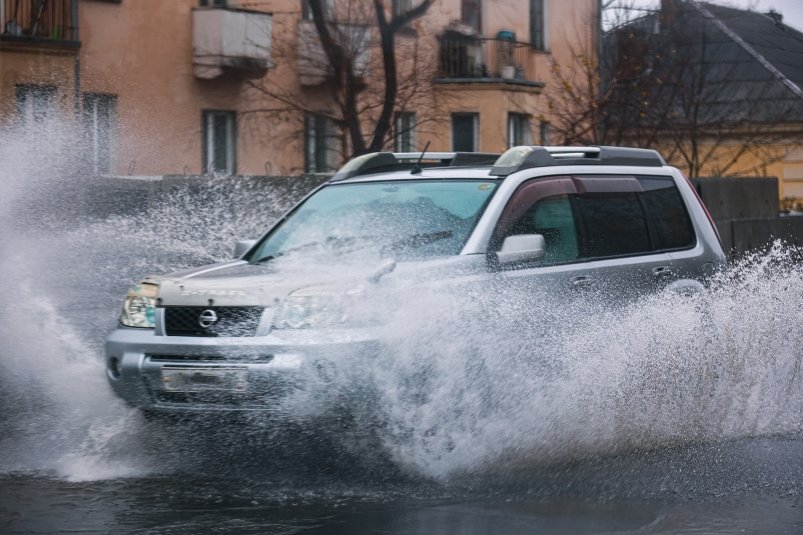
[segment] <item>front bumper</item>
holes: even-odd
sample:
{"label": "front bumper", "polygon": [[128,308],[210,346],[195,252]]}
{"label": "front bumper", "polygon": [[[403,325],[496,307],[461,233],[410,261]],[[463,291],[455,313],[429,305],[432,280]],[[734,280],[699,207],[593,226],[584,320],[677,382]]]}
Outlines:
{"label": "front bumper", "polygon": [[[314,383],[318,385],[331,381],[333,373],[342,362],[356,357],[374,354],[377,346],[368,330],[294,331],[276,331],[266,336],[244,337],[190,337],[157,335],[153,329],[128,328],[120,326],[108,337],[105,348],[107,377],[115,393],[132,406],[144,409],[171,412],[201,412],[243,410],[273,410],[279,407],[282,399]],[[172,373],[220,374],[230,371],[240,380],[236,386],[171,388],[166,377]]]}

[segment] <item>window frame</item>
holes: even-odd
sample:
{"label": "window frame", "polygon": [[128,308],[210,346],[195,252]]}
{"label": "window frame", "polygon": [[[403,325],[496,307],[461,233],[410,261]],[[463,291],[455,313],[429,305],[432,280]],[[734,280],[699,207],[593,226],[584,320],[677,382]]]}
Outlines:
{"label": "window frame", "polygon": [[[236,112],[232,110],[208,109],[202,110],[202,172],[206,175],[214,174],[233,175],[237,173],[237,135]],[[222,171],[214,168],[214,159],[216,155],[214,151],[215,138],[214,137],[214,120],[209,120],[218,117],[226,117],[226,170]]]}
{"label": "window frame", "polygon": [[16,84],[15,89],[15,109],[18,122],[24,127],[41,127],[56,117],[58,109],[58,86],[46,84]]}
{"label": "window frame", "polygon": [[[450,122],[451,129],[450,130],[452,151],[457,152],[477,152],[480,150],[479,129],[479,119],[480,121],[479,113],[475,112],[453,112],[450,117],[451,121]],[[455,145],[455,125],[454,120],[456,117],[460,117],[464,118],[469,117],[472,119],[472,149],[469,151],[458,149]]]}
{"label": "window frame", "polygon": [[530,45],[535,49],[541,51],[546,51],[547,47],[546,0],[530,0],[529,5],[529,29]]}
{"label": "window frame", "polygon": [[396,112],[394,119],[394,148],[396,152],[415,152],[417,148],[416,132],[417,120],[415,112],[405,112]]}
{"label": "window frame", "polygon": [[[82,94],[82,114],[84,135],[89,155],[88,162],[91,166],[92,172],[96,174],[107,174],[112,172],[115,167],[116,153],[116,141],[118,121],[118,98],[117,94],[88,92]],[[99,106],[105,103],[107,124],[101,126],[100,121]],[[106,151],[105,162],[102,162],[101,151]],[[103,128],[106,132],[100,132]]]}
{"label": "window frame", "polygon": [[[339,139],[333,120],[321,114],[304,113],[304,170],[305,174],[320,175],[333,174],[338,169],[336,160],[339,153],[339,147],[335,146]],[[319,133],[323,125],[323,135]]]}
{"label": "window frame", "polygon": [[[513,112],[508,112],[507,144],[507,148],[523,145],[528,146],[533,144],[532,131],[532,127],[531,123],[532,117],[528,114]],[[518,134],[521,133],[521,139],[517,141]]]}
{"label": "window frame", "polygon": [[460,22],[470,27],[479,35],[483,35],[483,0],[461,0],[460,7]]}

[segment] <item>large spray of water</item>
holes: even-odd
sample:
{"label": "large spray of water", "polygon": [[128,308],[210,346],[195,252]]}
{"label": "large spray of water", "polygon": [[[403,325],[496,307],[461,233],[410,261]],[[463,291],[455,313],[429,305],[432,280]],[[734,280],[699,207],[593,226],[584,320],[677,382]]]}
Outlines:
{"label": "large spray of water", "polygon": [[[525,467],[692,442],[803,432],[802,331],[798,328],[803,318],[803,269],[791,251],[777,244],[769,253],[750,257],[717,275],[706,294],[693,297],[662,293],[616,304],[589,297],[569,297],[533,287],[526,292],[491,279],[456,291],[445,288],[403,294],[409,297],[376,308],[386,326],[379,354],[350,356],[339,362],[330,382],[311,382],[303,392],[284,401],[281,419],[252,416],[236,431],[214,439],[215,429],[197,427],[182,431],[146,421],[114,398],[104,380],[102,341],[114,324],[122,293],[141,276],[227,259],[235,239],[255,237],[290,200],[285,196],[240,191],[226,179],[210,185],[203,195],[172,193],[168,201],[143,212],[98,218],[77,208],[64,210],[64,192],[85,180],[64,148],[37,160],[25,138],[7,133],[0,134],[0,254],[4,299],[0,311],[0,445],[4,452],[0,472],[50,470],[73,479],[104,478],[163,471],[195,469],[201,432],[234,451],[256,444],[249,454],[257,465],[266,440],[271,444],[272,462],[317,458],[338,451],[345,463],[389,463],[408,474],[446,480],[486,473],[512,473]],[[67,146],[52,138],[51,147]],[[297,432],[285,435],[283,425]]]}

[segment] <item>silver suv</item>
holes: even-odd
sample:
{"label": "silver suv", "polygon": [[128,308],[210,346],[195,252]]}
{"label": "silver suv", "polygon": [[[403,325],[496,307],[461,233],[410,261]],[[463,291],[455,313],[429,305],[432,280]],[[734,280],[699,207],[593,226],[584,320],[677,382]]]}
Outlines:
{"label": "silver suv", "polygon": [[514,147],[500,156],[474,153],[369,154],[354,159],[285,215],[259,241],[238,243],[237,260],[165,275],[147,277],[127,293],[118,327],[106,341],[106,370],[112,389],[130,404],[151,413],[192,411],[269,409],[307,378],[336,365],[340,356],[373,349],[379,327],[375,307],[389,295],[420,295],[434,284],[491,281],[513,287],[524,282],[566,293],[600,291],[619,296],[668,288],[683,292],[700,292],[707,277],[726,261],[714,224],[689,181],[653,150],[613,147],[526,147]]}

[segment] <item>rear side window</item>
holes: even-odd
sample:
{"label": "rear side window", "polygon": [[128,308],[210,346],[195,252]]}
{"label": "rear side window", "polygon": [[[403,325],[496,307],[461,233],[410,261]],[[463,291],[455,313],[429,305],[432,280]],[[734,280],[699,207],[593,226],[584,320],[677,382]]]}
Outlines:
{"label": "rear side window", "polygon": [[638,177],[644,191],[641,195],[645,208],[655,235],[655,248],[663,250],[670,249],[680,249],[694,246],[695,238],[691,221],[679,191],[671,178],[655,177]]}
{"label": "rear side window", "polygon": [[638,254],[652,250],[648,226],[637,193],[611,193],[578,195],[575,200],[582,229],[582,256],[591,258]]}

